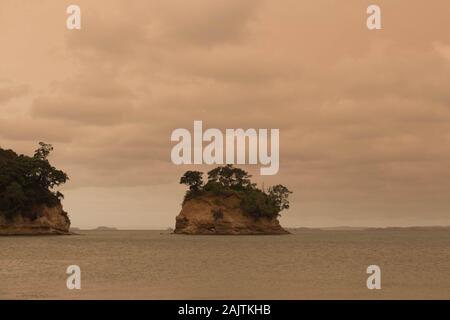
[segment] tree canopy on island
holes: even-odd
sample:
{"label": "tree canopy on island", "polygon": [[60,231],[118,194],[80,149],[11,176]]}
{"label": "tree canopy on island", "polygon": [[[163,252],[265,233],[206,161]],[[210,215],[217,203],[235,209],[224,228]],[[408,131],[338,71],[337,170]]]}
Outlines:
{"label": "tree canopy on island", "polygon": [[20,213],[24,215],[31,214],[32,208],[38,205],[42,205],[53,206],[59,204],[64,195],[57,191],[53,191],[53,188],[65,183],[69,179],[66,173],[53,167],[48,160],[48,157],[54,148],[49,144],[40,142],[39,147],[35,152],[33,157],[18,154],[11,150],[7,150],[0,148],[0,213],[9,218],[15,214]]}
{"label": "tree canopy on island", "polygon": [[270,218],[274,218],[278,216],[282,210],[289,209],[289,202],[288,197],[292,192],[282,184],[271,187],[269,187],[267,191],[257,188],[256,184],[251,182],[251,176],[245,171],[239,168],[235,168],[231,164],[213,169],[207,173],[208,179],[205,184],[203,180],[203,173],[198,171],[187,171],[180,179],[180,184],[186,184],[189,188],[185,195],[184,202],[199,197],[206,195],[217,195],[229,196],[233,194],[237,195],[241,200],[241,207],[244,212],[256,218],[265,217]]}

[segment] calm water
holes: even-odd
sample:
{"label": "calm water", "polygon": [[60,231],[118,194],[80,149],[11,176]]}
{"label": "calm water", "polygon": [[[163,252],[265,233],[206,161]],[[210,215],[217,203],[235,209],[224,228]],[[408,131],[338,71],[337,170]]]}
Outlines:
{"label": "calm water", "polygon": [[[178,299],[300,299],[321,298],[325,299],[394,298],[425,298],[450,299],[450,233],[446,231],[385,231],[303,231],[289,236],[192,236],[172,235],[155,231],[100,231],[84,232],[79,236],[51,237],[18,237],[0,238],[0,298],[48,299],[53,298],[69,299],[73,298]],[[378,264],[382,270],[382,289],[377,291],[366,289],[366,267],[372,264]],[[82,289],[69,291],[66,287],[66,267],[73,264],[80,265],[82,272]]]}

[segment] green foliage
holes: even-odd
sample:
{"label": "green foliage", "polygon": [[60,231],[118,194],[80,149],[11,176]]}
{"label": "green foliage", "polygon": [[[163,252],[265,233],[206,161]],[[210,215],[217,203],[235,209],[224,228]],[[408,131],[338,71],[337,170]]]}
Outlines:
{"label": "green foliage", "polygon": [[180,180],[180,183],[188,185],[189,189],[185,194],[184,202],[191,199],[205,195],[223,196],[227,197],[232,195],[236,195],[241,199],[240,208],[247,214],[257,218],[265,217],[270,218],[276,218],[282,210],[290,208],[288,198],[291,192],[285,187],[281,185],[277,185],[268,189],[268,192],[257,188],[255,184],[250,181],[251,176],[245,171],[239,168],[235,168],[231,165],[226,165],[214,169],[208,172],[208,182],[203,186],[202,173],[197,171],[187,171]]}
{"label": "green foliage", "polygon": [[220,183],[212,181],[213,182],[209,182],[204,186],[203,191],[208,192],[206,193],[212,194],[217,196],[221,195],[222,196],[229,196],[233,194],[235,194],[235,190],[231,187],[225,187],[220,184]]}
{"label": "green foliage", "polygon": [[0,148],[0,213],[9,218],[16,213],[21,213],[26,215],[34,206],[44,204],[51,206],[58,204],[63,195],[58,191],[52,191],[53,188],[62,184],[68,180],[68,176],[62,171],[57,169],[50,164],[47,158],[53,149],[52,145],[46,144],[41,142],[33,157],[17,154],[11,150],[5,150]]}
{"label": "green foliage", "polygon": [[244,211],[248,214],[256,218],[266,217],[269,218],[276,218],[281,210],[278,210],[270,196],[269,196],[264,192],[258,189],[248,190],[250,191],[245,192],[241,198],[241,206]]}
{"label": "green foliage", "polygon": [[230,188],[236,190],[242,190],[251,187],[252,185],[250,180],[251,176],[245,171],[239,168],[235,168],[229,164],[225,166],[218,167],[208,172],[208,183],[214,184],[218,184],[222,188]]}
{"label": "green foliage", "polygon": [[203,183],[202,177],[204,173],[197,171],[187,171],[180,179],[180,184],[185,184],[190,187],[188,188],[191,190],[198,190],[202,187]]}
{"label": "green foliage", "polygon": [[46,160],[51,152],[53,151],[53,148],[51,144],[47,144],[43,142],[39,142],[39,146],[41,146],[36,150],[35,151],[34,158],[44,160]]}
{"label": "green foliage", "polygon": [[289,204],[288,198],[292,191],[288,190],[289,189],[282,185],[275,185],[277,186],[270,187],[268,191],[269,197],[274,206],[276,207],[278,211],[281,211],[285,209],[289,209],[290,205]]}
{"label": "green foliage", "polygon": [[202,172],[196,171],[188,171],[184,173],[184,174],[180,179],[180,184],[184,184],[188,186],[189,188],[186,193],[185,196],[183,203],[188,200],[199,196],[202,194],[203,178],[202,179],[203,174]]}

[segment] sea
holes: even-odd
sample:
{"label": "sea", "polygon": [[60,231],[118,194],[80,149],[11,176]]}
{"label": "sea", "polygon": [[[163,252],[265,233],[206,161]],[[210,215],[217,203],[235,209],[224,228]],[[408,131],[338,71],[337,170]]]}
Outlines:
{"label": "sea", "polygon": [[[0,237],[0,299],[450,299],[450,229],[412,230],[408,229],[338,230],[300,229],[289,235],[269,236],[206,236],[176,235],[166,231],[79,231],[79,235],[57,236]],[[372,276],[368,266],[379,266],[379,289],[368,287],[368,278]],[[73,269],[69,266],[79,266],[79,289],[73,287]]]}

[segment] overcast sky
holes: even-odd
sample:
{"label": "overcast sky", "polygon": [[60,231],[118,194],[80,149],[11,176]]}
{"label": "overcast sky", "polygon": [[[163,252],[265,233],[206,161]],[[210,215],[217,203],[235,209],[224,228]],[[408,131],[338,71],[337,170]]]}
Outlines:
{"label": "overcast sky", "polygon": [[[40,140],[55,146],[51,161],[69,174],[71,180],[64,188],[64,206],[76,227],[105,225],[126,228],[165,228],[174,225],[185,189],[177,183],[183,171],[194,168],[208,170],[213,167],[174,166],[170,159],[170,133],[177,128],[192,128],[193,120],[203,120],[205,128],[280,128],[280,172],[274,176],[259,176],[259,166],[246,167],[261,184],[282,183],[294,191],[291,209],[283,213],[282,224],[286,226],[325,226],[450,225],[450,0],[423,1],[301,0],[186,0],[129,1],[121,0],[71,1],[49,0],[34,1],[2,0],[0,4],[0,146],[31,155]],[[382,8],[382,30],[369,31],[366,26],[366,7],[375,2]],[[82,30],[66,30],[66,6],[77,3],[82,9]]]}

